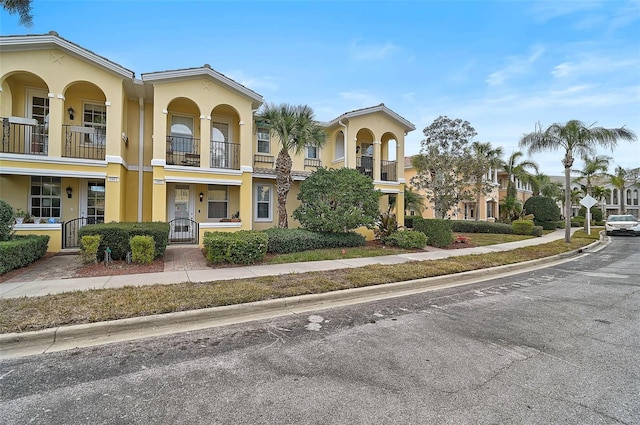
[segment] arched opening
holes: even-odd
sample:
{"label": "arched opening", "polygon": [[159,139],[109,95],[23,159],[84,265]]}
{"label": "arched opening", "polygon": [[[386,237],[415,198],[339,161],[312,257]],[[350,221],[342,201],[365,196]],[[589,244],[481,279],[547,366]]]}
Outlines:
{"label": "arched opening", "polygon": [[166,150],[167,154],[166,161],[167,165],[196,166],[200,166],[200,129],[196,124],[196,120],[199,116],[199,109],[196,104],[192,100],[184,98],[175,98],[168,105]]}
{"label": "arched opening", "polygon": [[334,156],[334,160],[344,159],[345,155],[344,146],[345,146],[344,139],[344,132],[339,130],[335,137],[334,142],[334,150],[333,148]]}
{"label": "arched opening", "polygon": [[240,169],[240,134],[241,128],[239,115],[235,108],[229,105],[218,105],[213,110],[211,116],[211,134],[210,145],[211,159],[210,168],[236,169]]}

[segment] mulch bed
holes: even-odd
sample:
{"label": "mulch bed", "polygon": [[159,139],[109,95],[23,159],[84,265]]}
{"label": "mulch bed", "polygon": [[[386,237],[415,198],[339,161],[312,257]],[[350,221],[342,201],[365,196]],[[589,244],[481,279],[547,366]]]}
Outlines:
{"label": "mulch bed", "polygon": [[147,273],[164,272],[164,260],[160,258],[147,265],[135,263],[127,264],[125,260],[114,261],[107,266],[102,263],[84,265],[76,271],[76,277],[90,277],[109,276]]}

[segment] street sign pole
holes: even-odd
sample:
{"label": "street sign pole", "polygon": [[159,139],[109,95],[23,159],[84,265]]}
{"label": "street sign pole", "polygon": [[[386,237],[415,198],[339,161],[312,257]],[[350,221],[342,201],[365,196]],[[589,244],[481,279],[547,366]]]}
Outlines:
{"label": "street sign pole", "polygon": [[586,230],[588,235],[590,235],[590,229],[591,213],[590,208],[596,204],[597,203],[596,199],[590,196],[591,195],[586,195],[580,202],[581,205],[585,206],[586,210]]}

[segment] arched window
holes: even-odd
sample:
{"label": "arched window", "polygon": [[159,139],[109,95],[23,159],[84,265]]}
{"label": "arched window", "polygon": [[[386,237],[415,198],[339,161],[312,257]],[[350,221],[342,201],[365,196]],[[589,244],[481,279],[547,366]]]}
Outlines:
{"label": "arched window", "polygon": [[613,199],[612,204],[617,205],[618,203],[618,191],[617,189],[613,189],[612,194]]}
{"label": "arched window", "polygon": [[631,191],[629,188],[626,192],[626,200],[625,198],[626,205],[631,205],[632,196],[631,195]]}
{"label": "arched window", "polygon": [[174,152],[191,152],[193,148],[193,118],[189,117],[176,116],[172,116],[172,123],[170,132],[171,138],[171,150]]}
{"label": "arched window", "polygon": [[334,159],[339,159],[344,158],[344,133],[340,130],[336,135],[335,141],[334,144]]}
{"label": "arched window", "polygon": [[639,194],[637,189],[636,188],[633,192],[633,205],[637,206],[638,204],[639,206]]}

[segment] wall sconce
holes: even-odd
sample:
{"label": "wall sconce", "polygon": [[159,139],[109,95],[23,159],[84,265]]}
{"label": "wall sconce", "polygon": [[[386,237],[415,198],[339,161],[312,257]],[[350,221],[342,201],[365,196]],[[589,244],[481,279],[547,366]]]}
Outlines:
{"label": "wall sconce", "polygon": [[203,192],[200,192],[199,197],[200,202],[203,202],[204,196]]}
{"label": "wall sconce", "polygon": [[73,107],[69,107],[67,110],[67,111],[69,115],[70,120],[74,120],[74,117],[75,111]]}
{"label": "wall sconce", "polygon": [[69,185],[66,189],[66,192],[69,199],[73,198],[72,197],[73,190]]}
{"label": "wall sconce", "polygon": [[356,153],[357,155],[360,151],[360,146],[356,146]]}

